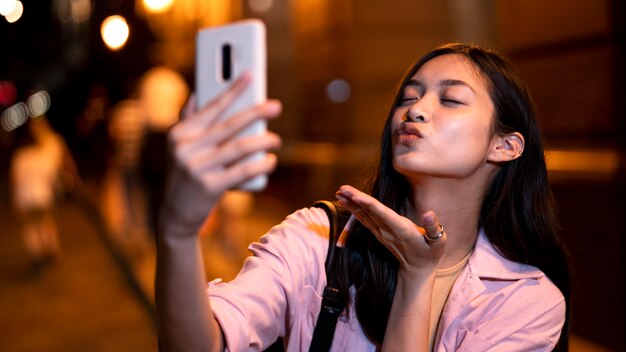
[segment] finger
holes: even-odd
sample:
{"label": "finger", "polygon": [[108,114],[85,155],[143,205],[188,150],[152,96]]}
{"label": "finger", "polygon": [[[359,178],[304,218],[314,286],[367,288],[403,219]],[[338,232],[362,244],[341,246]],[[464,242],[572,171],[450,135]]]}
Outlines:
{"label": "finger", "polygon": [[362,208],[367,203],[366,198],[370,198],[375,201],[372,197],[351,186],[347,185],[342,185],[336,193],[337,198],[341,201],[343,201],[348,209],[353,209]]}
{"label": "finger", "polygon": [[436,214],[432,211],[428,211],[422,215],[422,222],[425,231],[424,238],[429,245],[434,246],[438,246],[446,241],[446,234],[445,229],[441,225]]}
{"label": "finger", "polygon": [[217,148],[205,148],[206,152],[200,150],[190,161],[197,165],[201,165],[200,172],[218,166],[223,166],[230,167],[236,163],[260,152],[265,152],[269,150],[277,149],[281,144],[281,138],[276,134],[272,133],[268,133],[261,136],[254,135],[254,136],[241,137]]}
{"label": "finger", "polygon": [[[407,219],[399,215],[393,210],[389,208],[373,197],[350,186],[345,185],[341,186],[337,194],[349,200],[350,204],[354,207],[361,208],[363,212],[373,220],[380,228],[398,233],[414,232],[414,225]],[[411,226],[407,228],[407,221]]]}
{"label": "finger", "polygon": [[[357,219],[371,231],[378,240],[391,250],[395,248],[394,242],[397,232],[404,236],[409,233],[417,232],[413,223],[409,220],[399,215],[384,205],[374,198],[350,186],[342,186],[336,194],[336,196],[340,203],[353,213]],[[408,222],[410,228],[405,228]],[[403,229],[398,232],[398,228]]]}
{"label": "finger", "polygon": [[374,233],[378,232],[378,230],[373,222],[370,221],[369,217],[365,214],[363,209],[350,199],[349,195],[344,192],[342,192],[341,187],[336,193],[336,197],[340,205],[341,205],[353,214],[357,220],[367,227],[370,231]]}
{"label": "finger", "polygon": [[360,211],[360,209],[356,203],[352,201],[351,197],[351,193],[346,191],[345,186],[342,186],[336,193],[335,195],[340,204],[346,208],[348,210],[354,214],[356,211]]}
{"label": "finger", "polygon": [[242,133],[249,127],[262,120],[269,120],[278,117],[282,111],[282,106],[279,100],[269,100],[252,108],[244,111],[231,118],[224,121],[215,126],[214,135],[218,143],[221,143],[234,135]]}
{"label": "finger", "polygon": [[220,174],[219,177],[215,177],[215,175],[209,172],[206,175],[207,177],[203,183],[209,187],[217,186],[221,189],[219,191],[233,188],[257,176],[270,173],[274,170],[277,164],[277,158],[275,154],[267,154],[264,158],[257,160],[251,160],[244,163],[238,163],[229,168],[225,168]]}
{"label": "finger", "polygon": [[191,94],[188,99],[183,108],[181,112],[180,120],[185,120],[187,117],[192,115],[196,110],[196,104],[197,98],[195,94]]}
{"label": "finger", "polygon": [[226,109],[238,98],[249,83],[251,77],[249,73],[245,72],[233,82],[227,89],[212,100],[200,107],[197,106],[198,100],[194,94],[182,111],[183,115],[180,120],[191,126],[195,129],[200,129],[204,127],[209,126],[219,120]]}
{"label": "finger", "polygon": [[[199,122],[211,123],[215,117],[220,115],[237,99],[250,83],[251,79],[251,73],[246,71],[239,76],[228,88],[218,95],[212,100],[202,106],[198,106],[198,111],[204,114],[197,115]],[[205,117],[205,119],[201,119],[200,117]],[[211,112],[207,114],[203,113]]]}
{"label": "finger", "polygon": [[[352,212],[356,219],[367,228],[369,229],[371,233],[375,235],[376,239],[377,238],[379,237],[380,229],[374,220],[364,212],[363,209],[359,208],[355,208]],[[341,200],[340,203],[341,205]]]}
{"label": "finger", "polygon": [[184,165],[192,174],[199,175],[215,169],[220,170],[246,159],[258,153],[278,148],[281,144],[281,138],[276,134],[269,132],[259,136],[256,135],[238,138],[225,145],[214,147],[210,145],[200,148],[192,153],[187,150],[183,150],[179,149],[175,151],[175,158],[179,164]]}
{"label": "finger", "polygon": [[348,186],[342,186],[336,193],[336,197],[341,205],[343,206],[353,214],[358,219],[366,225],[370,225],[369,228],[375,224],[368,221],[368,224],[366,224],[364,220],[370,219],[370,216],[365,208],[361,207],[357,202],[353,200],[353,195],[355,190],[351,190],[347,191],[345,187]]}
{"label": "finger", "polygon": [[269,100],[268,101],[246,110],[209,128],[190,123],[182,123],[175,125],[171,132],[171,138],[174,143],[192,151],[198,148],[203,148],[207,145],[213,145],[221,143],[239,133],[252,124],[259,120],[268,120],[279,116],[282,110],[282,106],[278,100]]}

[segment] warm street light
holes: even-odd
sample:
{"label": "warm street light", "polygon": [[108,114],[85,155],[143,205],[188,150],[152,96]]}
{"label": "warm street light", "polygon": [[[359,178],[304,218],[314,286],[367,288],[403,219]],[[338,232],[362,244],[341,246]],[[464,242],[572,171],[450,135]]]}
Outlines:
{"label": "warm street light", "polygon": [[104,42],[111,50],[117,50],[124,46],[128,39],[129,35],[129,27],[124,17],[118,15],[114,15],[106,18],[102,23],[101,28],[101,35]]}
{"label": "warm street light", "polygon": [[162,13],[166,11],[170,8],[173,3],[173,0],[143,0],[143,5],[147,12],[152,13]]}
{"label": "warm street light", "polygon": [[6,16],[7,15],[14,11],[17,1],[15,0],[0,0],[0,15]]}
{"label": "warm street light", "polygon": [[5,18],[9,23],[13,23],[17,21],[22,17],[23,11],[23,6],[22,2],[18,1],[16,1],[13,10],[5,16]]}

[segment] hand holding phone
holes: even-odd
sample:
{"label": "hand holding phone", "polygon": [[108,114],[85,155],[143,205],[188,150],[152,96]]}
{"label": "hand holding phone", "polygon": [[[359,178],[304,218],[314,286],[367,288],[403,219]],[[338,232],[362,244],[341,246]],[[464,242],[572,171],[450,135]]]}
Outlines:
{"label": "hand holding phone", "polygon": [[[224,118],[228,118],[239,112],[263,102],[267,99],[266,88],[266,46],[265,25],[259,20],[245,20],[221,26],[203,29],[198,32],[196,39],[196,82],[197,108],[202,107],[228,88],[239,77],[245,72],[249,72],[252,77],[251,81],[235,102],[228,107],[222,114]],[[239,189],[250,191],[261,191],[267,186],[267,175],[263,174],[256,177],[240,185]],[[265,133],[267,128],[265,121],[258,120],[248,127],[237,137]],[[266,152],[258,152],[244,161],[258,160],[265,157]]]}

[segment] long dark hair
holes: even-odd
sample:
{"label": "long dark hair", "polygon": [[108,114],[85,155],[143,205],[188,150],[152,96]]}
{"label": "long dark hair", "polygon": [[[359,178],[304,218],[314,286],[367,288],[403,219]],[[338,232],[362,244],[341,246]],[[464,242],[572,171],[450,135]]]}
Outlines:
{"label": "long dark hair", "polygon": [[[549,186],[541,133],[536,121],[534,107],[527,88],[508,61],[494,51],[469,44],[454,43],[441,46],[423,56],[409,69],[399,85],[383,131],[379,163],[366,191],[384,204],[400,214],[405,214],[411,192],[408,181],[393,168],[391,120],[407,83],[426,62],[441,55],[456,54],[466,57],[485,78],[495,109],[493,133],[504,134],[517,131],[525,137],[525,146],[522,156],[503,165],[494,178],[483,200],[478,227],[482,226],[488,239],[502,255],[511,260],[535,266],[543,271],[561,291],[565,297],[567,308],[566,321],[556,350],[566,351],[568,347],[569,323],[570,277],[565,248],[559,238],[554,206]],[[396,285],[398,264],[396,258],[360,223],[356,222],[350,230],[340,260],[339,281],[343,283],[343,292],[348,292],[347,288],[353,285],[356,290],[354,303],[357,317],[367,337],[375,344],[382,344]],[[346,304],[352,303],[346,293]]]}

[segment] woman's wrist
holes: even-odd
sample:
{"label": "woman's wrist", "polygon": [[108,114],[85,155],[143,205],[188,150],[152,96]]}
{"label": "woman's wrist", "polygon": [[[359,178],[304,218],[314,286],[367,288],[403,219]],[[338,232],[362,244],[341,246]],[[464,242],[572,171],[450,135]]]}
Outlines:
{"label": "woman's wrist", "polygon": [[175,238],[188,237],[195,238],[197,235],[205,219],[197,216],[186,216],[175,210],[174,206],[165,205],[160,214],[159,224],[157,234],[158,238]]}
{"label": "woman's wrist", "polygon": [[405,280],[410,282],[421,281],[426,278],[433,277],[435,276],[437,269],[437,263],[431,263],[433,264],[416,266],[406,267],[399,267],[397,275],[398,280]]}
{"label": "woman's wrist", "polygon": [[425,290],[432,289],[436,274],[436,265],[431,268],[412,268],[411,270],[401,269],[398,271],[397,280],[396,293],[405,298],[414,296],[424,292]]}

